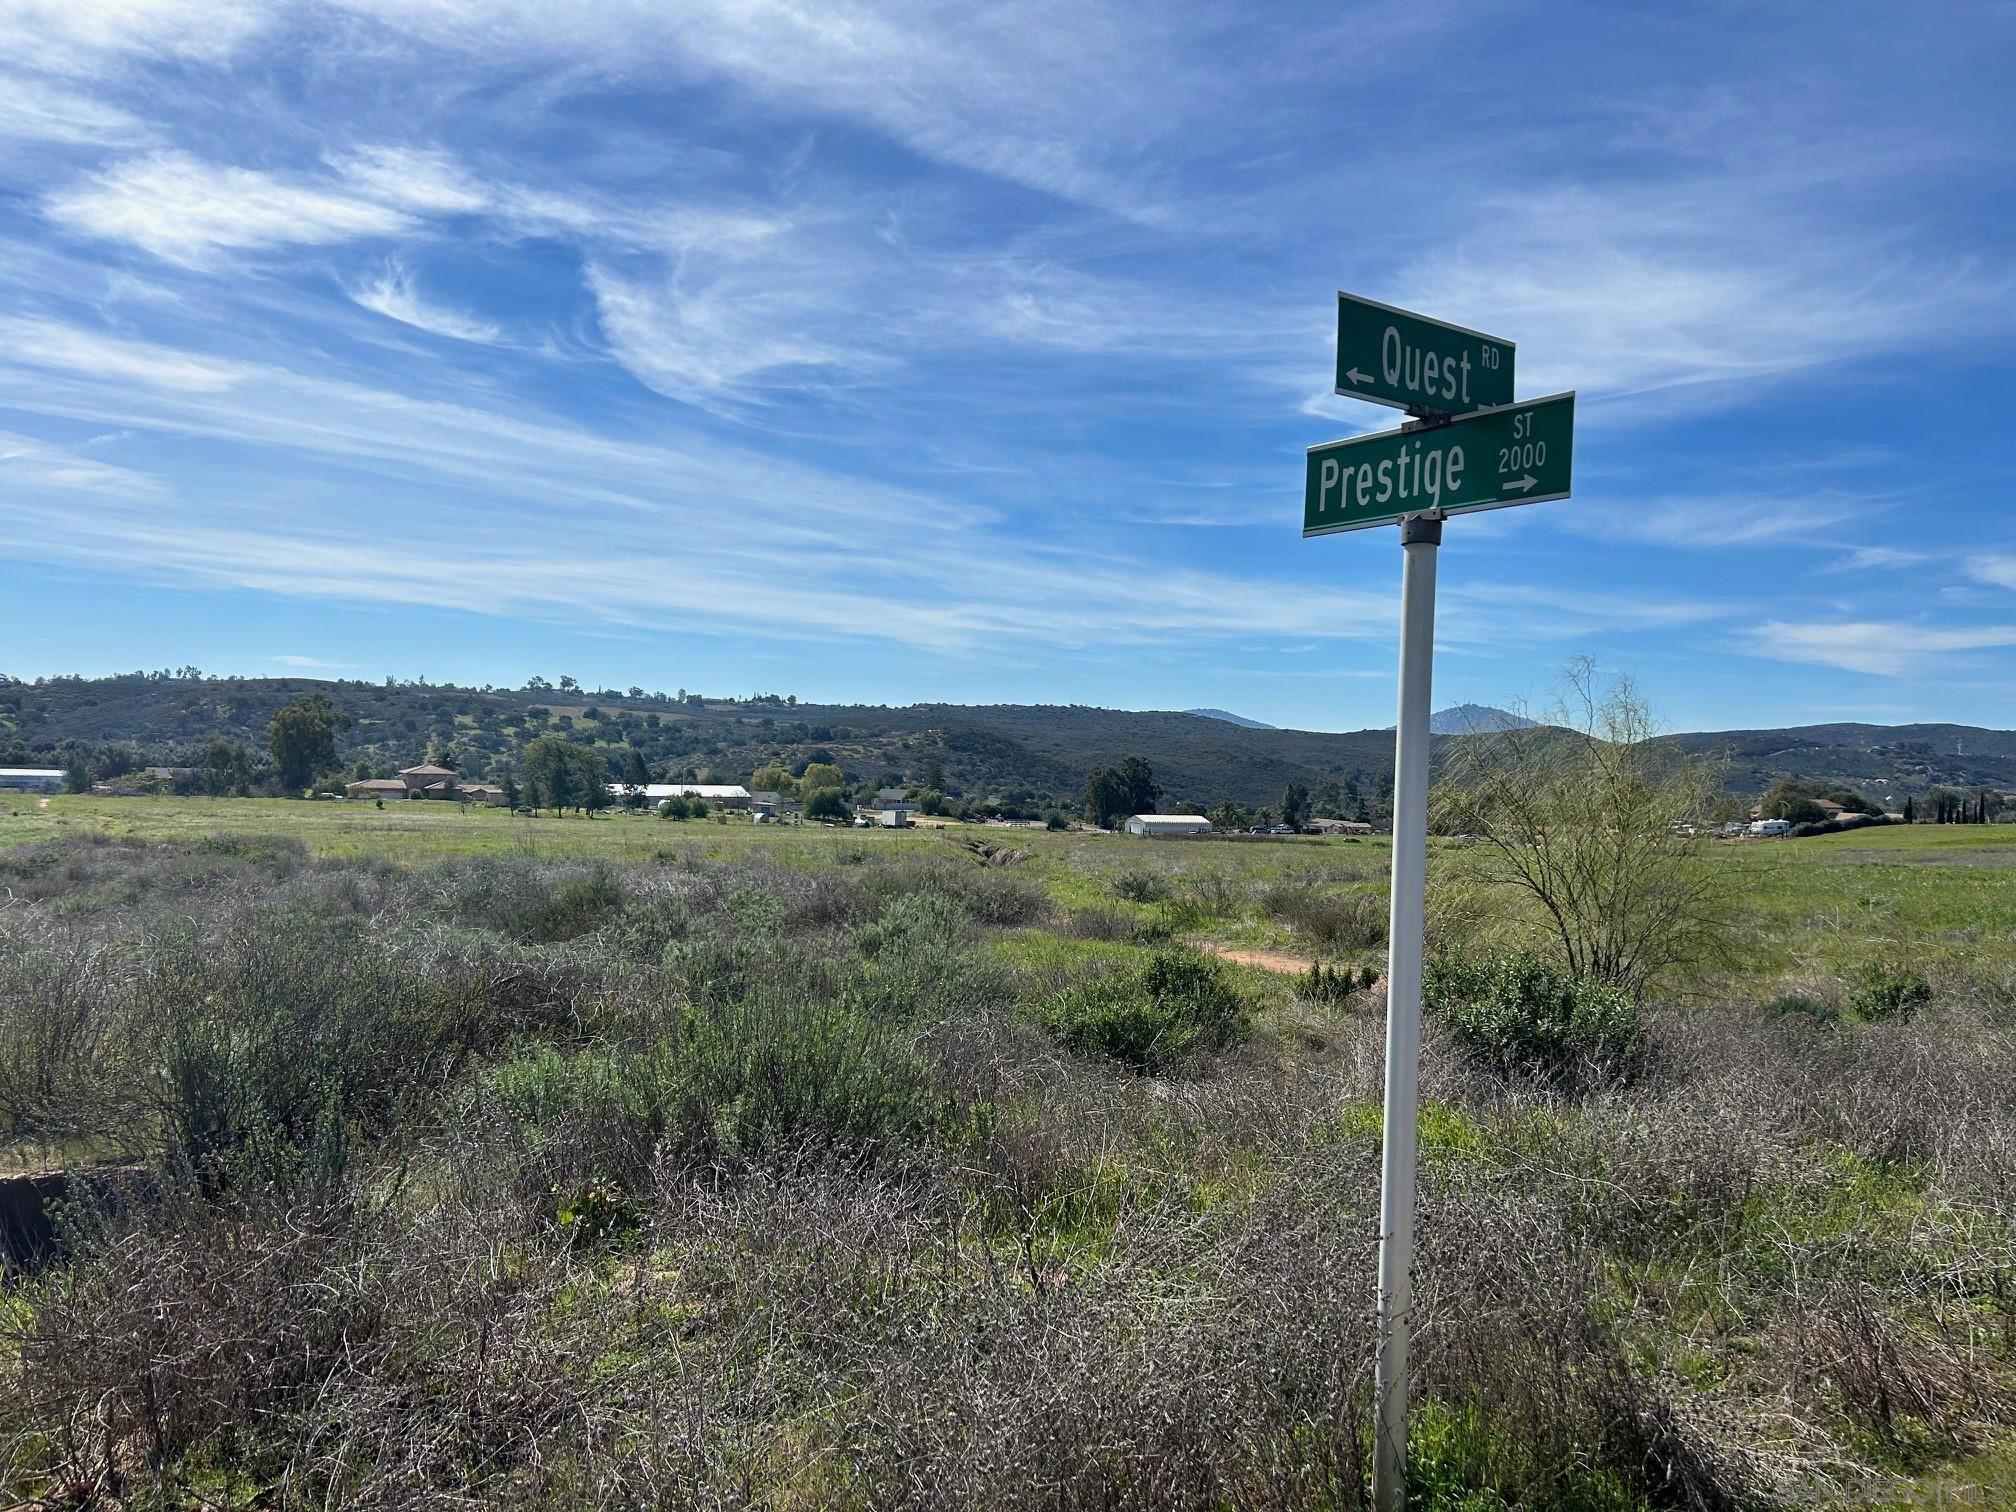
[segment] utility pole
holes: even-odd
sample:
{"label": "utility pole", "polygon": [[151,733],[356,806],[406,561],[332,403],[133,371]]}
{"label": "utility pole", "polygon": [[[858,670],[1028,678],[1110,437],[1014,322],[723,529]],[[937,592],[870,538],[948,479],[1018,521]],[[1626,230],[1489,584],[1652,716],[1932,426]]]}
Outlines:
{"label": "utility pole", "polygon": [[1408,1353],[1414,1214],[1432,672],[1437,555],[1443,532],[1442,519],[1419,516],[1401,522],[1403,561],[1387,988],[1387,1027],[1378,1275],[1374,1494],[1379,1512],[1399,1512],[1405,1505],[1408,1398]]}

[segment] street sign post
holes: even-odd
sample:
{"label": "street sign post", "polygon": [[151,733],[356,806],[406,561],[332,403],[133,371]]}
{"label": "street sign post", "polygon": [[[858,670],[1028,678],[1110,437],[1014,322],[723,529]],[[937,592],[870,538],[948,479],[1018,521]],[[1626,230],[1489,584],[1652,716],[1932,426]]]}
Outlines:
{"label": "street sign post", "polygon": [[1511,403],[1514,393],[1514,344],[1461,327],[1340,292],[1338,307],[1335,392],[1419,414],[1458,414]]}
{"label": "street sign post", "polygon": [[1310,447],[1306,462],[1304,536],[1315,536],[1365,528],[1420,514],[1450,515],[1567,496],[1572,472],[1574,396],[1572,392],[1468,414],[1439,424],[1409,427]]}
{"label": "street sign post", "polygon": [[1436,561],[1446,516],[1568,496],[1572,476],[1574,393],[1513,403],[1513,344],[1340,293],[1336,391],[1407,410],[1419,418],[1401,429],[1311,447],[1306,459],[1304,537],[1327,535],[1399,522],[1403,555],[1387,988],[1387,1039],[1378,1274],[1373,1491],[1378,1512],[1404,1512],[1406,1499],[1407,1361],[1410,1320]]}

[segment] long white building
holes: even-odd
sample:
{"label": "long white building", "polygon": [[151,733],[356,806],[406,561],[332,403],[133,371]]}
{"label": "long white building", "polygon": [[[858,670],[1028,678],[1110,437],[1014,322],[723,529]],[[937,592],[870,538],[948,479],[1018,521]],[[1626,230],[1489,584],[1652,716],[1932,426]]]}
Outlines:
{"label": "long white building", "polygon": [[62,789],[64,775],[62,769],[16,768],[0,767],[0,789],[51,792]]}
{"label": "long white building", "polygon": [[1129,835],[1157,837],[1209,834],[1213,827],[1209,819],[1196,815],[1170,815],[1144,814],[1130,817],[1124,822],[1123,829]]}

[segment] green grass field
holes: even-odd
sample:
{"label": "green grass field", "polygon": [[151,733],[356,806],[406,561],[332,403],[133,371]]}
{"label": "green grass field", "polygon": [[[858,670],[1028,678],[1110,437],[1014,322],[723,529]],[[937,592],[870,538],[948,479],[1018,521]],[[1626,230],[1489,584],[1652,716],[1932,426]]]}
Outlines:
{"label": "green grass field", "polygon": [[[1385,838],[1171,841],[974,826],[896,832],[815,826],[760,828],[738,817],[674,823],[646,814],[523,818],[499,810],[412,803],[386,806],[266,799],[122,799],[15,796],[0,802],[0,847],[84,832],[120,838],[185,840],[219,833],[294,835],[320,856],[380,858],[411,866],[477,855],[598,856],[627,862],[671,855],[723,861],[757,855],[809,866],[905,853],[935,855],[966,839],[1031,851],[1026,869],[1068,910],[1109,910],[1139,921],[1170,905],[1130,900],[1119,891],[1128,875],[1145,871],[1166,877],[1172,893],[1194,897],[1176,916],[1177,933],[1230,945],[1295,951],[1311,942],[1251,901],[1251,892],[1275,883],[1383,891],[1388,848]],[[1925,970],[1996,974],[2016,961],[2016,827],[1919,825],[1784,841],[1702,844],[1713,865],[1726,869],[1739,940],[1732,976],[1752,986],[1817,984],[1884,962]],[[1437,841],[1430,864],[1437,881],[1462,878],[1479,853]],[[1220,910],[1193,904],[1215,878],[1248,895],[1242,904]]]}

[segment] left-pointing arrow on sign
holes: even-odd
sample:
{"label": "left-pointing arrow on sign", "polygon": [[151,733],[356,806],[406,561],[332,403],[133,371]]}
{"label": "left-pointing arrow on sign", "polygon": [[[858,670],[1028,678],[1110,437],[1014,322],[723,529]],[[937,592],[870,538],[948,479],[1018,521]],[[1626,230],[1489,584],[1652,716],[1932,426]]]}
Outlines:
{"label": "left-pointing arrow on sign", "polygon": [[1344,375],[1347,381],[1355,386],[1371,382],[1373,375],[1358,370],[1354,366]]}

